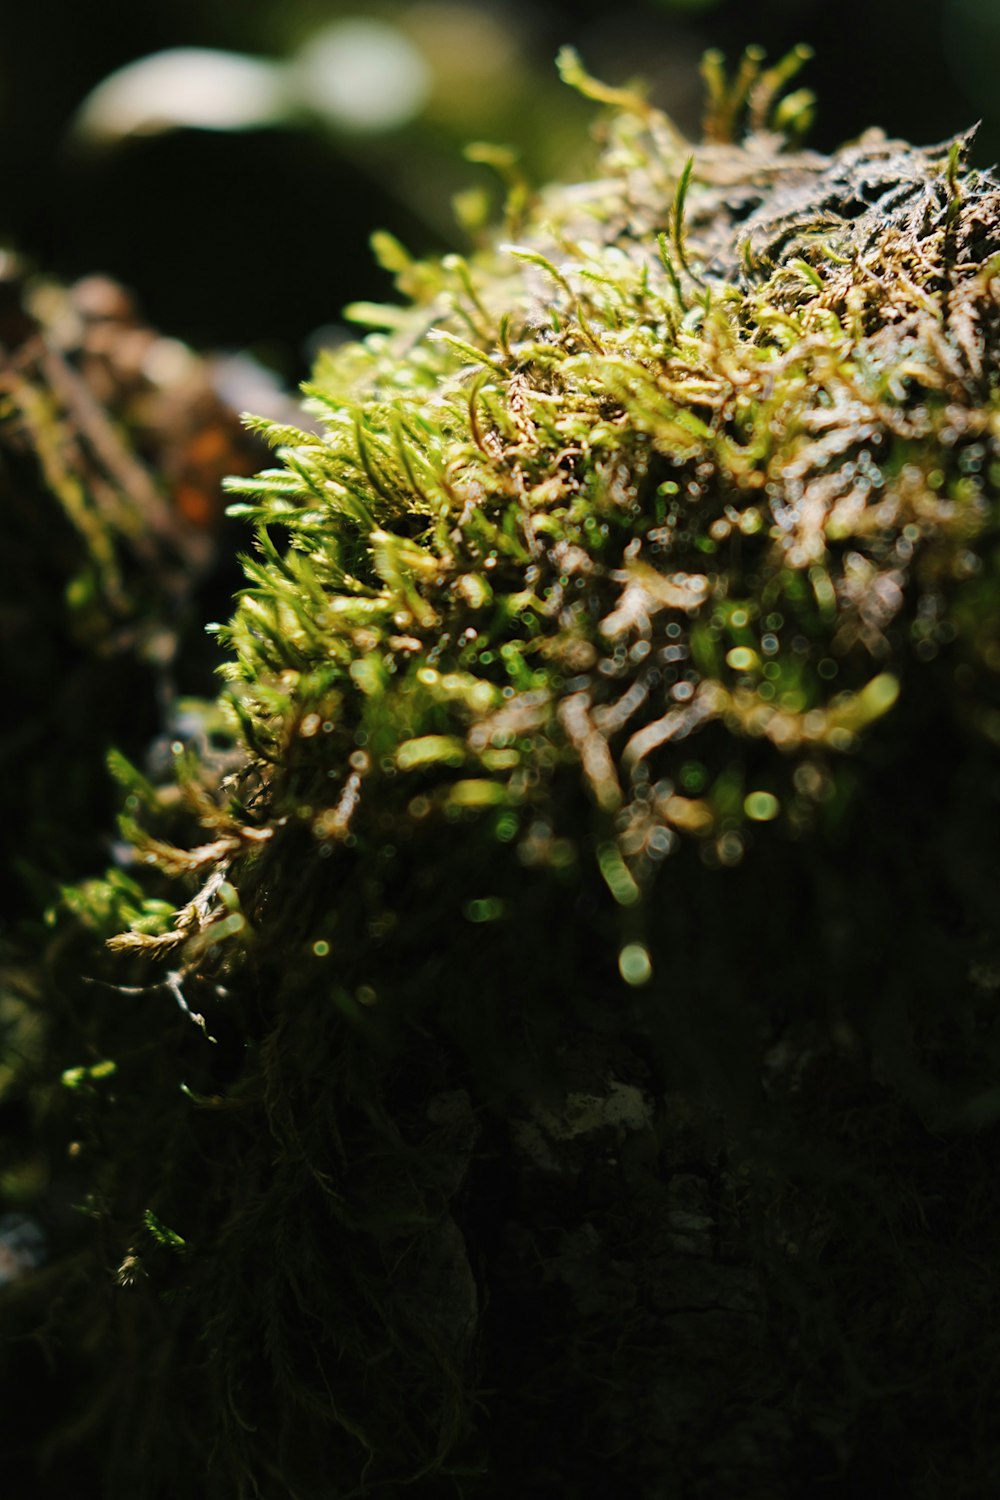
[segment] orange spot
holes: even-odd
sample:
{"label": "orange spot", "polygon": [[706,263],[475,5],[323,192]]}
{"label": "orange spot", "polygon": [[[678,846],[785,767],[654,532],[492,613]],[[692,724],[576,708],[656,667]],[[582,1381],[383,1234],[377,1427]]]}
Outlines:
{"label": "orange spot", "polygon": [[194,467],[204,467],[228,464],[232,447],[230,435],[223,426],[212,425],[204,429],[194,437],[187,447],[185,455],[187,463]]}
{"label": "orange spot", "polygon": [[214,529],[218,521],[221,507],[221,497],[197,485],[187,482],[180,482],[175,488],[173,497],[177,511],[190,523],[202,529]]}

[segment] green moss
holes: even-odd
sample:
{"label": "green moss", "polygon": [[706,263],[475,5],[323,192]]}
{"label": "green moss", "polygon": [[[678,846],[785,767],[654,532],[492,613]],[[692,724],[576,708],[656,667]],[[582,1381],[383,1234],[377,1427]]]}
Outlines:
{"label": "green moss", "polygon": [[[257,539],[237,613],[220,634],[231,650],[229,711],[268,784],[252,825],[233,828],[230,856],[281,849],[288,818],[311,829],[310,857],[331,857],[357,834],[375,846],[392,829],[490,807],[548,823],[536,860],[563,836],[584,863],[601,847],[618,849],[616,899],[628,905],[657,884],[664,856],[692,836],[711,865],[741,859],[748,817],[804,830],[833,801],[843,758],[898,701],[902,677],[947,648],[977,683],[1000,662],[989,613],[994,515],[987,474],[998,415],[988,367],[994,279],[982,228],[996,190],[973,174],[960,185],[956,150],[920,154],[875,141],[828,163],[759,133],[746,148],[711,145],[692,152],[643,101],[615,95],[605,176],[583,190],[549,190],[524,226],[524,242],[421,266],[390,257],[415,306],[363,314],[392,328],[321,359],[306,397],[320,434],[256,424],[276,447],[283,467],[231,486]],[[729,211],[718,195],[735,184],[755,213],[732,232],[729,260],[755,269],[723,278],[698,248]],[[558,826],[557,791],[568,778],[586,787],[593,805],[592,833]],[[852,169],[873,200],[857,220],[822,206],[824,185],[844,185]],[[699,797],[686,796],[680,771],[702,741],[711,742],[713,771]],[[882,211],[898,161],[909,163],[907,215]],[[754,83],[761,131],[787,68]],[[715,83],[709,135],[718,137],[725,112]],[[468,839],[494,838],[496,817],[476,820]],[[925,231],[912,267],[917,212]],[[770,234],[774,258],[754,246]]]}
{"label": "green moss", "polygon": [[[232,1494],[352,1496],[415,1483],[420,1493],[591,1495],[614,1483],[637,1495],[775,1493],[799,1471],[850,1484],[870,1455],[921,1424],[913,1475],[956,1464],[961,1399],[913,1369],[941,1288],[955,1301],[955,1328],[974,1315],[942,1209],[977,1178],[998,1107],[994,997],[998,706],[997,387],[1000,187],[962,167],[963,143],[922,152],[874,135],[828,159],[795,148],[809,100],[779,100],[792,63],[765,72],[752,54],[731,87],[710,58],[707,143],[693,148],[644,100],[596,85],[567,53],[563,73],[613,110],[596,180],[516,199],[517,241],[422,264],[380,239],[407,305],[357,313],[377,333],[321,358],[305,398],[319,432],[255,423],[277,450],[275,468],[230,485],[255,540],[226,644],[224,711],[236,752],[180,763],[176,790],[132,789],[135,863],[188,886],[168,920],[159,886],[117,937],[87,1008],[76,1092],[88,1099],[93,1202],[122,1291],[97,1350],[93,1432],[113,1432],[106,1492]],[[119,882],[77,897],[97,922],[138,897]],[[980,1199],[962,1221],[968,1244],[987,1245],[993,1210]],[[934,1357],[964,1368],[962,1334],[935,1329]],[[71,987],[81,951],[69,934],[57,970]],[[897,1299],[909,1261],[934,1273]],[[740,145],[730,138],[747,102],[753,130]],[[975,1357],[995,1373],[998,1353],[987,1337]]]}

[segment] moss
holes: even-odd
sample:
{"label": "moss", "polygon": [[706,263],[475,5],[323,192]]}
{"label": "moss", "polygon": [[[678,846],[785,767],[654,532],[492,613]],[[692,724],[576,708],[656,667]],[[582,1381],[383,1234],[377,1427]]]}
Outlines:
{"label": "moss", "polygon": [[[732,86],[710,58],[707,142],[692,147],[643,99],[596,85],[566,53],[565,75],[611,108],[596,178],[512,203],[516,223],[470,256],[420,264],[381,238],[405,305],[357,312],[377,332],[320,359],[305,400],[318,432],[254,423],[277,450],[276,467],[230,486],[255,539],[226,643],[228,749],[179,763],[176,788],[133,790],[135,870],[159,871],[128,931],[111,933],[121,906],[94,887],[76,905],[112,949],[85,1009],[73,1094],[86,1100],[91,1199],[119,1292],[92,1290],[85,1325],[98,1395],[77,1429],[106,1444],[106,1493],[337,1496],[393,1492],[545,1495],[791,1493],[804,1481],[857,1486],[909,1432],[912,1492],[974,1493],[996,1450],[983,1413],[962,1457],[965,1372],[990,1385],[999,1354],[985,1326],[996,1224],[982,1184],[997,1115],[995,844],[998,794],[997,386],[1000,187],[964,166],[965,140],[921,151],[872,133],[828,159],[796,145],[809,100],[780,98],[795,59],[766,72],[752,55]],[[90,939],[68,926],[55,970],[71,988]],[[187,882],[171,917],[156,903]]]}
{"label": "moss", "polygon": [[125,290],[105,278],[89,277],[68,288],[34,273],[8,253],[0,253],[0,499],[4,515],[8,577],[0,630],[4,654],[3,693],[9,707],[0,744],[5,775],[0,809],[10,848],[18,853],[17,892],[5,909],[6,919],[28,915],[62,882],[91,869],[100,860],[115,807],[101,763],[110,743],[135,756],[146,749],[179,686],[204,689],[212,681],[204,643],[195,632],[208,584],[218,578],[216,489],[223,471],[249,472],[261,456],[213,388],[211,365],[145,325]]}

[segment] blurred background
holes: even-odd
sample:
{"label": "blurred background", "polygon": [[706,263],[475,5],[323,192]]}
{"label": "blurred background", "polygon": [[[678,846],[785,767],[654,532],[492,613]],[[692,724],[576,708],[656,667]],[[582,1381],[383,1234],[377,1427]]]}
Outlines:
{"label": "blurred background", "polygon": [[372,262],[370,231],[387,227],[416,252],[463,246],[453,200],[470,223],[500,196],[493,170],[462,158],[464,144],[482,140],[515,148],[531,181],[571,174],[586,166],[593,108],[560,83],[552,61],[560,43],[575,44],[591,72],[613,83],[645,76],[654,98],[690,133],[699,130],[701,53],[710,46],[724,50],[731,65],[747,43],[761,43],[772,57],[805,40],[817,53],[800,80],[820,98],[812,144],[829,149],[875,122],[918,143],[938,140],[983,120],[974,160],[987,166],[1000,154],[1000,0],[709,0],[304,0],[185,0],[123,7],[111,0],[35,0],[6,10],[0,59],[0,131],[6,164],[0,239],[40,268],[64,278],[105,271],[134,290],[149,321],[196,346],[250,351],[286,383],[302,377],[315,346],[344,336],[339,311],[350,300],[386,297],[389,278]]}

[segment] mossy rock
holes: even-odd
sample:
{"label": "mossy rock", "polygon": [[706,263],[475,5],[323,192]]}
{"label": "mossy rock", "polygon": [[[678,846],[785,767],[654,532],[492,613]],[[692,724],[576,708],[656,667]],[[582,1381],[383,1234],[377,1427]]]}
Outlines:
{"label": "mossy rock", "polygon": [[[734,93],[710,58],[707,143],[692,147],[643,99],[595,85],[567,53],[563,70],[612,109],[594,181],[530,196],[514,181],[505,228],[468,257],[419,264],[380,238],[407,304],[355,312],[382,331],[321,358],[306,400],[321,432],[262,425],[280,466],[233,486],[257,544],[232,624],[224,708],[239,759],[181,759],[172,793],[132,781],[134,869],[165,881],[127,933],[97,885],[81,895],[52,967],[52,989],[76,994],[82,1174],[101,1233],[74,1310],[78,1358],[90,1381],[53,1472],[88,1445],[108,1495],[423,1496],[769,1496],[892,1485],[916,1496],[981,1494],[1000,1457],[987,1392],[1000,1376],[992,1167],[998,1110],[1000,615],[997,538],[1000,185],[965,166],[966,140],[921,151],[874,133],[827,159],[795,145],[806,99],[779,99],[789,68],[744,72]],[[751,130],[738,145],[728,138],[748,92]],[[160,902],[178,878],[189,888],[171,916]],[[178,787],[194,836],[177,835]]]}

